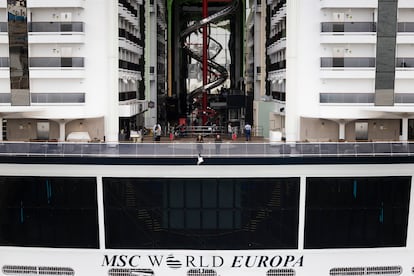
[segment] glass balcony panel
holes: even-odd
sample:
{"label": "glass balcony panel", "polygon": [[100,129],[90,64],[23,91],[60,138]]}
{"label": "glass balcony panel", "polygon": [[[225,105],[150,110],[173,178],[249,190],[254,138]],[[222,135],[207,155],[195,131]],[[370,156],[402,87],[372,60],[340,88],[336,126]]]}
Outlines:
{"label": "glass balcony panel", "polygon": [[374,22],[322,22],[321,25],[321,31],[324,32],[376,32],[376,23]]}
{"label": "glass balcony panel", "polygon": [[85,101],[85,93],[31,93],[31,102],[34,103],[84,103]]}
{"label": "glass balcony panel", "polygon": [[375,58],[373,57],[358,57],[352,58],[350,57],[344,58],[322,57],[321,58],[321,67],[375,67]]}
{"label": "glass balcony panel", "polygon": [[0,22],[0,32],[8,32],[8,22]]}
{"label": "glass balcony panel", "polygon": [[398,32],[414,32],[414,22],[398,22]]}
{"label": "glass balcony panel", "polygon": [[82,22],[30,22],[29,24],[28,22],[29,32],[84,32],[84,23]]}
{"label": "glass balcony panel", "polygon": [[399,68],[411,67],[414,68],[414,58],[397,58],[396,61],[396,67]]}
{"label": "glass balcony panel", "polygon": [[63,58],[57,57],[34,57],[30,58],[30,67],[84,67],[84,58],[82,57]]}

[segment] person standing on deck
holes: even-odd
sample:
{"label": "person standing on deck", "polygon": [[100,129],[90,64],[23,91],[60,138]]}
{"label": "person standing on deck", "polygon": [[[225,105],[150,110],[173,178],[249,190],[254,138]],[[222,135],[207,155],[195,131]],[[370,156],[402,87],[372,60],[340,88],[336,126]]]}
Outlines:
{"label": "person standing on deck", "polygon": [[246,141],[250,141],[251,135],[251,125],[248,123],[246,123],[245,126],[245,133]]}

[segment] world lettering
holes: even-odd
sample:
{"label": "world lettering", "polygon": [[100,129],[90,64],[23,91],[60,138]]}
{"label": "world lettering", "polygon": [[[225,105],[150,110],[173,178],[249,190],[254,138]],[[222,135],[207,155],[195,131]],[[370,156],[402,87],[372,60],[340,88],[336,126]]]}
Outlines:
{"label": "world lettering", "polygon": [[124,268],[149,267],[153,268],[162,267],[172,267],[171,263],[173,259],[175,263],[175,268],[179,267],[186,268],[216,268],[227,267],[236,269],[247,268],[270,268],[303,267],[304,256],[284,255],[246,255],[226,256],[214,255],[210,256],[196,255],[179,255],[167,254],[165,255],[104,255],[103,260],[101,265],[105,267],[113,267]]}

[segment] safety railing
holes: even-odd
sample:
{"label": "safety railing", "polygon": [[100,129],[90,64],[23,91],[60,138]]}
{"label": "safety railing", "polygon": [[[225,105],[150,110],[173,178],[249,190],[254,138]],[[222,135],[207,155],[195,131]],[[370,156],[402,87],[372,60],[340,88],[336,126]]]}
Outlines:
{"label": "safety railing", "polygon": [[146,157],[192,157],[201,154],[202,156],[235,157],[326,157],[333,156],[340,157],[351,156],[355,157],[362,156],[407,156],[414,155],[414,143],[404,142],[354,142],[324,143],[255,143],[249,142],[241,143],[224,141],[220,143],[209,142],[205,143],[177,143],[173,142],[167,143],[81,143],[55,142],[0,142],[0,156],[35,156],[58,156],[63,157],[67,156],[90,157],[129,157],[133,158]]}

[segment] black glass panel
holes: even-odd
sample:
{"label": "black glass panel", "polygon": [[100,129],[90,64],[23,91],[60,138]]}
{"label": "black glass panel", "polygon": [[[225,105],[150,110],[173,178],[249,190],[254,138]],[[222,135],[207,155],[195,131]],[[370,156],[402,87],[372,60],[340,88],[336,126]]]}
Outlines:
{"label": "black glass panel", "polygon": [[411,177],[368,177],[366,178],[307,178],[306,204],[305,215],[305,248],[336,248],[397,247],[406,245],[409,206],[411,183]]}
{"label": "black glass panel", "polygon": [[86,248],[98,248],[98,227],[96,178],[35,177],[0,177],[0,245],[29,246],[34,246]]}
{"label": "black glass panel", "polygon": [[106,245],[110,248],[160,248],[195,249],[238,249],[297,248],[299,188],[299,178],[278,179],[274,178],[259,179],[157,179],[104,178],[104,199],[106,234]]}

